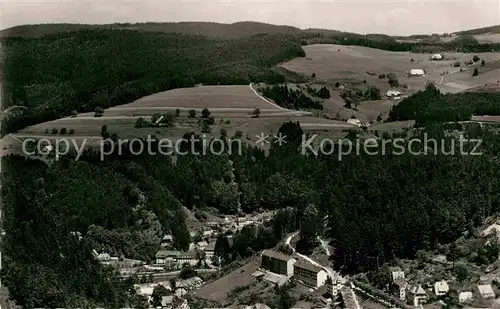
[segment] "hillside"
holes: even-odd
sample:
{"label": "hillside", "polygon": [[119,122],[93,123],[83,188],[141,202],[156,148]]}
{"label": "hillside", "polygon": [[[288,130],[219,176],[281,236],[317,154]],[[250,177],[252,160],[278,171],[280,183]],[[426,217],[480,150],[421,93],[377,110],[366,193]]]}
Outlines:
{"label": "hillside", "polygon": [[492,26],[474,29],[463,31],[455,32],[455,34],[460,35],[476,35],[490,33],[500,33],[500,25],[494,25],[496,26]]}
{"label": "hillside", "polygon": [[174,88],[191,87],[199,83],[215,85],[220,84],[245,84],[264,81],[274,83],[285,79],[282,73],[272,69],[278,63],[304,55],[298,39],[282,34],[249,36],[241,39],[218,39],[186,34],[150,32],[131,30],[86,29],[71,32],[48,35],[40,38],[21,39],[15,38],[3,38],[2,43],[6,56],[2,77],[5,81],[3,108],[14,106],[23,106],[27,109],[3,118],[2,133],[14,132],[24,127],[70,115],[75,112],[93,112],[97,107],[102,108],[128,103],[146,95]]}
{"label": "hillside", "polygon": [[41,24],[16,26],[0,31],[0,37],[19,36],[30,38],[64,32],[86,29],[112,29],[135,30],[170,33],[181,33],[208,36],[209,37],[222,37],[226,38],[235,37],[249,36],[260,33],[281,34],[290,34],[302,31],[296,27],[275,25],[255,22],[240,22],[229,24],[210,22],[173,22],[159,23],[149,22],[147,23],[119,23],[98,25],[76,24]]}

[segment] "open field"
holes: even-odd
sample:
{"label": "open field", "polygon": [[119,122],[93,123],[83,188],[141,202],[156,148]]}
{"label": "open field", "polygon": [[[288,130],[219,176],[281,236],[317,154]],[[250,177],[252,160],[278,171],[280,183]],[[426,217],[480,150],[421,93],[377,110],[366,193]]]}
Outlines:
{"label": "open field", "polygon": [[[485,34],[481,34],[473,35],[473,36],[480,44],[493,43],[500,43],[500,33],[483,33]],[[444,42],[448,42],[452,41],[457,38],[455,37],[441,37],[441,41]]]}
{"label": "open field", "polygon": [[[376,76],[368,75],[366,71],[382,74],[394,73],[398,77],[400,84],[407,84],[410,93],[424,88],[427,82],[434,82],[439,85],[442,83],[441,73],[448,71],[453,71],[452,64],[456,61],[463,62],[467,60],[472,60],[474,54],[458,53],[445,53],[445,60],[437,61],[430,61],[430,54],[414,54],[407,52],[392,52],[357,46],[345,46],[329,44],[305,45],[306,58],[297,58],[282,64],[286,69],[309,75],[316,73],[316,77],[329,83],[342,82],[346,79],[366,80],[368,84],[379,87],[383,93],[391,88],[386,80],[381,80]],[[446,83],[454,82],[470,88],[492,82],[495,76],[500,76],[500,69],[494,68],[492,63],[490,71],[480,74],[479,78],[473,79],[471,72],[463,72],[446,75]],[[486,61],[488,68],[488,63],[500,61],[500,53],[482,53],[478,55]],[[422,69],[426,71],[426,76],[416,77],[410,77],[405,73],[412,69]],[[445,88],[444,91],[457,88],[455,84]],[[411,59],[415,60],[412,64]]]}
{"label": "open field", "polygon": [[204,286],[200,289],[196,291],[196,295],[201,298],[220,302],[225,300],[229,292],[235,288],[239,286],[245,286],[258,281],[250,275],[258,269],[258,264],[257,259],[235,270],[219,279],[208,284]]}
{"label": "open field", "polygon": [[[100,135],[102,126],[106,125],[110,134],[116,133],[120,139],[146,138],[149,134],[161,138],[166,138],[176,141],[188,132],[202,133],[199,123],[202,108],[208,108],[215,119],[215,123],[211,126],[211,133],[206,134],[206,138],[219,137],[222,129],[226,130],[228,138],[234,136],[237,132],[241,132],[245,142],[255,145],[257,135],[263,133],[271,136],[277,133],[283,122],[300,122],[305,132],[338,132],[355,127],[344,121],[313,117],[309,112],[291,111],[276,106],[272,102],[268,102],[248,86],[206,86],[178,89],[159,93],[142,98],[132,103],[106,109],[102,117],[94,117],[94,113],[84,113],[27,127],[13,135],[18,141],[7,139],[5,143],[19,143],[28,138],[46,138],[52,141],[63,138],[75,139],[77,142],[88,138],[86,145],[99,144],[101,140]],[[163,113],[179,109],[181,114],[176,118],[173,127],[155,127],[135,128],[136,121],[141,117],[148,118],[155,113]],[[67,131],[74,130],[74,134],[51,134],[54,129],[59,130],[65,127]],[[255,108],[259,108],[261,112],[259,118],[253,118],[252,113]],[[196,111],[196,118],[188,118],[188,112],[191,108]],[[351,114],[346,114],[345,120],[350,118]]]}
{"label": "open field", "polygon": [[485,92],[483,91],[490,92],[500,92],[500,83],[496,83],[492,84],[488,84],[487,86],[481,86],[473,88],[468,89],[467,92]]}
{"label": "open field", "polygon": [[189,88],[182,88],[161,92],[141,98],[132,103],[123,105],[115,108],[138,108],[157,107],[202,108],[243,108],[256,109],[254,108],[267,109],[274,107],[255,95],[248,85],[238,85],[236,86],[204,86]]}

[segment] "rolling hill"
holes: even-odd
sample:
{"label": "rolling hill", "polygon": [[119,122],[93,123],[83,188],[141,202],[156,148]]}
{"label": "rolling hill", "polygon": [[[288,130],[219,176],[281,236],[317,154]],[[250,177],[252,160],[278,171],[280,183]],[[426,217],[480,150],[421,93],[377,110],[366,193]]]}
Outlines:
{"label": "rolling hill", "polygon": [[171,33],[181,33],[208,36],[209,37],[226,37],[224,38],[249,36],[260,33],[279,34],[287,34],[298,33],[303,30],[295,27],[276,25],[254,22],[240,22],[229,24],[210,22],[179,22],[157,23],[149,22],[147,23],[138,23],[134,24],[128,23],[119,23],[98,25],[76,24],[40,24],[16,26],[0,31],[0,37],[18,36],[27,37],[38,37],[51,34],[86,29],[116,29],[137,30],[158,32]]}

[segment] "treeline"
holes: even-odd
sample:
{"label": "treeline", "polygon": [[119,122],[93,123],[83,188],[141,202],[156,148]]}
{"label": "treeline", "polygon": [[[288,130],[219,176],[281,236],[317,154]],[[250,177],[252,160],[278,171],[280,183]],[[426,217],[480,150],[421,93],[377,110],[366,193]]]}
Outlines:
{"label": "treeline", "polygon": [[3,107],[24,106],[26,110],[19,110],[4,117],[2,128],[3,134],[16,131],[27,126],[69,115],[73,112],[93,112],[97,107],[105,108],[130,102],[149,94],[179,87],[191,87],[198,83],[211,84],[246,84],[253,82],[275,83],[284,81],[284,76],[270,67],[283,61],[305,55],[300,45],[300,40],[288,35],[258,35],[234,39],[211,39],[200,36],[175,33],[161,33],[125,30],[96,29],[62,33],[27,39],[18,37],[8,37],[1,40],[5,58],[2,75],[4,90]]}
{"label": "treeline", "polygon": [[307,92],[312,95],[323,99],[329,99],[331,96],[330,92],[326,86],[324,86],[319,89],[314,88],[309,85],[307,85]]}
{"label": "treeline", "polygon": [[451,51],[462,52],[474,52],[478,53],[483,52],[500,51],[500,43],[488,43],[480,44],[477,40],[470,36],[458,36],[455,40],[448,42],[435,42],[431,41],[411,42],[398,41],[393,37],[382,35],[364,35],[353,33],[340,32],[336,33],[310,32],[302,33],[302,45],[319,44],[328,44],[349,45],[369,47],[383,50],[400,52],[404,51],[416,53],[427,53]]}
{"label": "treeline", "polygon": [[473,115],[500,115],[500,103],[499,105],[500,94],[496,93],[472,93],[442,94],[433,84],[429,84],[424,91],[420,91],[405,99],[391,109],[388,120],[390,121],[409,120],[415,120],[417,125],[421,126],[436,123],[461,121],[470,120]]}
{"label": "treeline", "polygon": [[[284,108],[300,110],[305,109],[315,109],[322,110],[323,108],[321,102],[313,99],[306,95],[302,90],[298,89],[289,89],[287,85],[275,85],[271,86],[268,86],[263,89],[263,95],[266,97],[271,99],[277,104]],[[325,98],[330,95],[328,89],[324,88],[328,93],[321,91],[318,93],[313,94],[318,95],[325,96]]]}

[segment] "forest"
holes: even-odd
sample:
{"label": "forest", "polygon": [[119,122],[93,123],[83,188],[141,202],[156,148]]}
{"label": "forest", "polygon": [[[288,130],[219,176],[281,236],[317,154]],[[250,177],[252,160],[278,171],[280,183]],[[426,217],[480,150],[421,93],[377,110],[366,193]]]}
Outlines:
{"label": "forest", "polygon": [[[131,283],[119,281],[91,257],[91,248],[103,249],[131,258],[152,259],[164,231],[172,231],[177,248],[185,249],[190,240],[180,208],[181,204],[190,209],[216,208],[222,213],[233,214],[237,212],[237,197],[241,191],[241,207],[246,213],[261,209],[284,210],[270,225],[259,228],[248,227],[234,236],[234,246],[229,250],[223,239],[217,241],[216,250],[227,262],[250,255],[266,247],[276,245],[284,235],[300,226],[302,238],[315,239],[316,234],[331,239],[336,251],[333,262],[336,269],[343,265],[343,272],[350,273],[372,270],[396,258],[413,258],[418,250],[431,250],[456,239],[464,232],[482,223],[487,216],[499,211],[500,171],[495,158],[500,152],[500,141],[497,135],[479,127],[468,128],[465,137],[483,139],[482,156],[437,153],[425,155],[380,153],[376,155],[365,154],[344,156],[340,162],[336,155],[302,155],[298,149],[303,133],[299,123],[284,123],[279,131],[289,137],[287,145],[273,147],[267,156],[259,149],[247,147],[241,155],[188,155],[176,157],[175,164],[170,156],[127,155],[125,144],[120,157],[117,151],[102,161],[97,150],[88,150],[77,163],[70,156],[49,165],[14,156],[5,158],[2,192],[6,206],[4,223],[6,234],[3,245],[6,251],[2,280],[11,290],[16,302],[27,307],[50,304],[67,305],[81,300],[107,306],[135,301],[127,292]],[[426,128],[422,132],[441,141],[438,148],[458,149],[438,126]],[[72,230],[82,232],[83,240],[79,241],[71,234]],[[231,161],[234,165],[236,188],[230,176]],[[327,214],[328,221],[320,224]]]}
{"label": "forest", "polygon": [[417,126],[447,122],[453,122],[470,120],[472,115],[500,115],[500,106],[498,103],[500,99],[500,94],[487,92],[450,94],[442,94],[431,82],[425,89],[403,100],[392,108],[390,112],[388,121],[415,120]]}
{"label": "forest", "polygon": [[[299,110],[308,109],[314,109],[323,110],[322,102],[308,96],[300,89],[289,89],[287,85],[284,85],[278,85],[268,86],[263,89],[263,95],[271,99],[280,106],[289,109]],[[330,94],[327,88],[323,87],[319,92],[309,92],[311,95],[319,97],[329,98]],[[312,90],[312,88],[308,88]]]}
{"label": "forest", "polygon": [[283,82],[286,78],[271,67],[281,62],[305,55],[300,45],[300,40],[291,36],[278,34],[274,35],[261,34],[242,38],[208,38],[203,36],[173,33],[146,32],[129,30],[87,29],[77,31],[52,34],[37,38],[5,37],[1,42],[5,57],[2,71],[4,108],[17,106],[16,110],[3,118],[2,134],[11,133],[27,126],[67,116],[75,112],[92,112],[97,108],[105,108],[131,102],[146,95],[179,87],[191,87],[199,83],[215,85],[220,84],[245,84],[264,81],[270,83]]}
{"label": "forest", "polygon": [[364,35],[353,33],[340,32],[334,33],[326,33],[320,31],[316,32],[304,32],[301,37],[303,45],[318,44],[330,44],[349,45],[362,46],[390,51],[401,52],[405,51],[409,52],[418,53],[453,52],[474,52],[478,53],[483,52],[500,51],[500,43],[479,43],[476,39],[469,35],[462,35],[449,42],[444,42],[422,41],[417,43],[409,42],[401,42],[392,37],[385,35],[380,35],[372,34]]}

